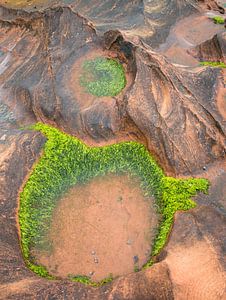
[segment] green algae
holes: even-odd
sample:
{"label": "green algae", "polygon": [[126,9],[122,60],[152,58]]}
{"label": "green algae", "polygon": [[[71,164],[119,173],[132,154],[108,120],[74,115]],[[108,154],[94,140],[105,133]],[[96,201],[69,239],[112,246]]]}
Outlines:
{"label": "green algae", "polygon": [[101,57],[97,57],[96,59],[90,60],[85,61],[82,66],[82,73],[80,77],[80,85],[85,88],[86,92],[98,97],[107,96],[115,96],[119,94],[125,86],[126,84],[125,72],[123,66],[115,60],[107,58]]}
{"label": "green algae", "polygon": [[83,284],[95,287],[98,287],[108,283],[112,282],[113,278],[112,274],[109,275],[109,276],[98,282],[95,282],[90,279],[90,277],[86,276],[69,276],[69,278],[71,281],[83,283]]}
{"label": "green algae", "polygon": [[213,20],[215,24],[224,24],[225,20],[223,17],[219,16],[216,16],[211,19]]}
{"label": "green algae", "polygon": [[202,61],[204,62],[200,62],[200,65],[205,66],[215,67],[220,68],[226,68],[226,64],[222,62],[216,62],[206,61]]}
{"label": "green algae", "polygon": [[[41,131],[47,137],[47,141],[44,146],[44,152],[38,163],[35,166],[20,195],[19,219],[21,235],[21,245],[24,258],[29,268],[39,275],[50,279],[55,277],[50,275],[44,266],[37,265],[35,259],[31,253],[31,249],[49,249],[51,247],[45,237],[49,229],[53,211],[60,197],[72,186],[78,183],[84,183],[97,176],[102,176],[112,173],[128,173],[139,177],[141,181],[141,187],[147,196],[154,197],[157,210],[161,217],[159,226],[150,257],[149,261],[145,267],[150,266],[153,262],[153,257],[157,255],[165,245],[172,225],[175,212],[179,210],[187,210],[196,206],[195,202],[191,199],[198,191],[207,192],[208,188],[208,181],[205,179],[177,179],[170,177],[166,177],[160,168],[144,146],[136,142],[125,142],[103,147],[88,147],[78,139],[62,132],[55,128],[38,122],[32,129]],[[72,280],[94,285],[87,276],[74,276]],[[105,283],[104,279],[101,284]],[[98,285],[101,283],[94,283]]]}

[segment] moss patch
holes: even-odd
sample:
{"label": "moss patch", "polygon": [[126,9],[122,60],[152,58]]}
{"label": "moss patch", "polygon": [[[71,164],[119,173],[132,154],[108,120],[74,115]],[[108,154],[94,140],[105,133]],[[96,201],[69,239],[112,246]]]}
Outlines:
{"label": "moss patch", "polygon": [[103,57],[99,57],[92,60],[88,60],[83,63],[82,69],[82,73],[80,77],[80,84],[84,87],[86,92],[98,97],[105,96],[115,96],[120,93],[125,86],[126,85],[126,81],[124,69],[121,64],[120,64],[115,60]]}
{"label": "moss patch", "polygon": [[216,16],[211,19],[213,20],[215,24],[224,24],[225,20],[223,17],[219,16]]}
{"label": "moss patch", "polygon": [[[41,131],[47,138],[44,148],[44,153],[35,167],[24,188],[20,195],[19,219],[21,234],[21,242],[23,254],[29,268],[36,273],[44,277],[53,278],[44,267],[37,265],[31,251],[34,247],[37,249],[44,249],[48,250],[51,246],[45,238],[49,229],[53,211],[60,197],[73,185],[80,183],[84,183],[97,176],[102,176],[111,173],[124,173],[126,172],[139,177],[141,181],[141,186],[146,196],[155,196],[157,211],[161,216],[161,220],[152,251],[149,262],[146,267],[152,264],[152,257],[158,254],[166,242],[173,220],[174,215],[177,210],[186,210],[195,207],[195,202],[190,199],[198,191],[206,192],[208,188],[208,181],[204,179],[192,179],[182,180],[169,177],[166,177],[144,146],[135,142],[125,142],[104,147],[88,147],[79,140],[61,132],[55,128],[39,123],[33,126],[33,129]],[[92,283],[87,277],[81,276],[76,276],[72,279],[82,282],[88,283]]]}
{"label": "moss patch", "polygon": [[112,282],[113,278],[113,277],[114,276],[110,275],[104,279],[98,282],[95,282],[90,279],[90,277],[86,276],[75,276],[71,275],[73,276],[69,276],[69,279],[72,281],[78,282],[95,287],[98,287],[104,285],[104,284]]}
{"label": "moss patch", "polygon": [[204,61],[199,63],[201,64],[199,65],[206,66],[215,67],[222,68],[226,68],[226,64],[222,62],[214,62],[208,61]]}

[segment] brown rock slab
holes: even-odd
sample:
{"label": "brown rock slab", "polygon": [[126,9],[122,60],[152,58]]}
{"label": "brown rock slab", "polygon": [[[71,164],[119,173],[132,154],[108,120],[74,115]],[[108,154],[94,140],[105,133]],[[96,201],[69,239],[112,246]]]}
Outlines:
{"label": "brown rock slab", "polygon": [[[2,52],[0,69],[2,73],[0,80],[3,104],[14,113],[16,121],[20,124],[26,124],[40,120],[54,125],[81,138],[90,144],[108,144],[121,140],[138,140],[147,145],[149,149],[156,157],[161,165],[170,173],[190,173],[219,158],[223,157],[225,148],[225,127],[223,102],[223,75],[220,69],[201,67],[190,68],[186,66],[176,65],[164,58],[163,54],[153,50],[157,36],[159,48],[172,31],[178,37],[178,49],[184,53],[181,41],[185,39],[196,47],[199,40],[205,43],[211,34],[217,33],[219,27],[199,13],[190,4],[182,6],[185,19],[175,25],[180,1],[172,1],[174,18],[164,18],[165,27],[159,27],[156,33],[145,37],[138,31],[136,40],[134,31],[126,31],[128,25],[125,21],[124,30],[114,32],[114,28],[107,34],[109,24],[104,23],[100,31],[99,24],[101,18],[92,18],[98,11],[98,5],[95,11],[85,1],[78,5],[73,2],[67,7],[54,6],[43,11],[31,12],[2,8],[2,37],[1,46]],[[78,80],[83,59],[99,55],[115,58],[125,66],[128,85],[117,97],[96,98],[88,95],[79,87]],[[145,5],[149,19],[162,16],[159,11]],[[187,28],[190,21],[197,29],[195,34],[188,30],[183,35],[178,28]],[[112,3],[108,0],[103,15],[110,9]],[[139,6],[132,6],[133,13],[140,13]],[[76,14],[77,9],[88,19]],[[211,26],[211,32],[205,28]],[[155,35],[161,31],[163,35]],[[184,61],[188,60],[186,55]]]}
{"label": "brown rock slab", "polygon": [[188,214],[178,213],[176,217],[174,226],[171,234],[169,243],[166,248],[167,256],[163,261],[166,262],[170,270],[170,274],[174,287],[173,288],[175,299],[224,299],[226,284],[226,277],[225,268],[222,263],[225,258],[225,246],[222,240],[222,234],[226,224],[226,218],[212,209],[207,207],[201,207]]}
{"label": "brown rock slab", "polygon": [[[225,106],[224,73],[221,69],[195,66],[199,59],[225,59],[224,35],[211,22],[211,31],[203,25],[210,24],[202,10],[191,1],[173,0],[166,3],[157,1],[118,1],[108,0],[82,1],[56,1],[41,2],[27,6],[19,6],[15,9],[0,6],[0,198],[0,299],[134,299],[223,299],[225,291],[225,198],[225,172],[221,164],[225,155]],[[210,195],[197,197],[200,207],[188,213],[178,212],[168,244],[157,259],[156,264],[148,270],[121,277],[106,286],[96,289],[68,281],[50,281],[35,275],[26,266],[21,255],[16,218],[18,192],[40,154],[45,138],[39,133],[17,130],[22,126],[33,123],[38,120],[53,125],[84,140],[91,145],[105,145],[124,140],[134,140],[142,142],[158,160],[166,172],[176,175],[205,176],[211,180]],[[75,67],[82,57],[99,51],[120,61],[125,67],[130,83],[120,96],[106,99],[90,99],[74,88]],[[189,23],[182,23],[187,17],[197,21],[197,31],[191,34],[191,24],[186,36],[189,41],[196,38],[188,48],[182,43],[184,36],[178,32],[177,44],[159,52],[179,22],[189,27]],[[214,0],[197,1],[204,10],[213,9],[223,14],[223,10]],[[199,15],[204,24],[198,25]]]}

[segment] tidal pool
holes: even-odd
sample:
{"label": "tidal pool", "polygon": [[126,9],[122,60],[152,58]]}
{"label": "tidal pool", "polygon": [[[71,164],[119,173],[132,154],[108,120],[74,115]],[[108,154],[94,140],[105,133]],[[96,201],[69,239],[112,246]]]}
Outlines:
{"label": "tidal pool", "polygon": [[111,274],[115,277],[121,275],[127,274],[143,266],[147,261],[149,257],[157,223],[157,216],[153,204],[153,199],[144,196],[142,189],[140,187],[140,182],[137,178],[126,175],[105,175],[107,176],[97,177],[85,184],[73,186],[59,201],[54,211],[48,238],[51,245],[51,251],[47,252],[37,251],[35,255],[38,263],[45,266],[50,274],[58,277],[65,278],[71,275],[79,275],[91,277],[92,280],[99,281],[107,277]]}
{"label": "tidal pool", "polygon": [[126,80],[125,71],[122,65],[118,62],[116,60],[105,57],[96,57],[95,59],[89,60],[83,62],[82,71],[80,78],[80,84],[85,88],[86,92],[98,97],[108,96],[112,96],[112,97],[117,95],[122,91],[126,84]]}
{"label": "tidal pool", "polygon": [[[174,219],[175,212],[179,210],[187,210],[196,206],[195,202],[190,198],[200,191],[206,192],[208,188],[208,181],[204,179],[178,179],[165,176],[143,145],[135,142],[124,142],[103,147],[89,147],[79,140],[45,124],[39,123],[32,127],[46,135],[47,139],[42,156],[34,167],[19,196],[20,200],[18,210],[21,245],[24,258],[28,267],[37,274],[50,279],[68,276],[73,280],[94,285],[90,280],[97,280],[106,274],[113,273],[113,276],[136,270],[147,260],[146,268],[154,263],[152,258],[159,254],[166,242]],[[79,265],[73,262],[77,249],[72,242],[73,239],[79,241],[80,255],[86,255],[78,258]],[[157,221],[153,216],[154,211],[153,206],[157,208],[159,217],[156,235],[154,230]],[[96,269],[91,268],[90,257],[90,251]],[[136,245],[134,231],[140,234]],[[105,252],[101,252],[102,247],[100,241],[104,240]],[[136,226],[128,228],[130,218]],[[73,209],[74,202],[79,203],[78,207]],[[98,285],[105,283],[107,279],[99,281]],[[97,244],[89,244],[93,238]],[[122,260],[126,266],[125,269],[117,269],[123,267]],[[140,240],[143,234],[145,235],[144,241]],[[126,239],[126,245],[134,247],[124,248]],[[112,268],[107,264],[112,260]],[[97,267],[107,265],[102,269],[97,269]],[[117,174],[109,178],[109,174]],[[131,248],[131,252],[123,252]],[[88,223],[83,221],[88,217]],[[94,236],[99,232],[99,238]],[[85,236],[89,242],[84,242]],[[114,261],[111,256],[114,252]],[[80,267],[84,262],[84,268]],[[138,253],[139,248],[143,250]],[[103,256],[107,257],[105,262]],[[86,277],[88,271],[90,276]],[[116,261],[118,266],[116,271]],[[70,242],[70,246],[66,244]]]}

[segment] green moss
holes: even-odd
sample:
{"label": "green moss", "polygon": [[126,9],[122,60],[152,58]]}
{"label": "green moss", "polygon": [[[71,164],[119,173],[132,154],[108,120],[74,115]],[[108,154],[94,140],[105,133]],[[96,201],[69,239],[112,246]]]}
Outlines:
{"label": "green moss", "polygon": [[36,265],[36,264],[31,262],[28,260],[26,260],[28,266],[30,270],[31,270],[38,275],[42,277],[44,277],[48,279],[57,279],[54,276],[50,275],[46,268],[43,266]]}
{"label": "green moss", "polygon": [[219,16],[216,16],[211,19],[213,20],[215,24],[224,24],[225,20],[223,17]]}
{"label": "green moss", "polygon": [[78,282],[95,287],[98,287],[104,285],[104,284],[112,282],[113,278],[112,274],[109,275],[109,276],[102,280],[98,282],[95,282],[90,279],[90,277],[86,276],[69,276],[69,278],[71,281]]}
{"label": "green moss", "polygon": [[[104,147],[88,147],[79,140],[60,131],[50,126],[39,123],[33,126],[33,129],[41,131],[47,138],[44,148],[44,153],[40,159],[26,183],[23,190],[20,195],[19,222],[20,222],[21,240],[22,249],[24,257],[30,269],[41,276],[52,278],[44,267],[36,264],[35,259],[31,254],[32,248],[49,251],[51,246],[46,238],[50,224],[53,211],[60,197],[73,185],[80,183],[84,183],[97,176],[101,176],[111,173],[128,173],[139,177],[144,194],[155,198],[157,210],[161,217],[159,228],[148,265],[152,265],[152,257],[158,254],[165,244],[173,222],[174,213],[178,210],[186,210],[195,207],[195,202],[190,199],[199,191],[207,192],[208,186],[208,182],[204,179],[192,179],[182,180],[169,177],[166,177],[144,146],[135,142],[125,142]],[[80,281],[87,281],[87,277],[76,276],[73,280]]]}
{"label": "green moss", "polygon": [[217,67],[222,68],[226,68],[226,64],[222,62],[217,62],[203,61],[204,62],[200,62],[200,65],[204,66]]}
{"label": "green moss", "polygon": [[197,191],[201,191],[206,193],[208,189],[208,183],[206,179],[193,179],[195,178],[185,180],[181,179],[177,179],[169,177],[163,177],[161,185],[162,189],[161,206],[161,213],[163,217],[162,221],[159,227],[158,234],[155,240],[154,246],[152,250],[151,256],[157,255],[163,247],[166,241],[172,225],[175,212],[179,210],[187,210],[196,206],[196,203],[190,198],[196,195]]}
{"label": "green moss", "polygon": [[104,96],[115,96],[120,93],[125,86],[126,85],[126,81],[124,69],[121,64],[116,61],[112,59],[101,57],[99,57],[92,60],[84,61],[82,68],[82,73],[80,77],[80,82],[81,86],[85,87],[86,92],[99,97]]}

